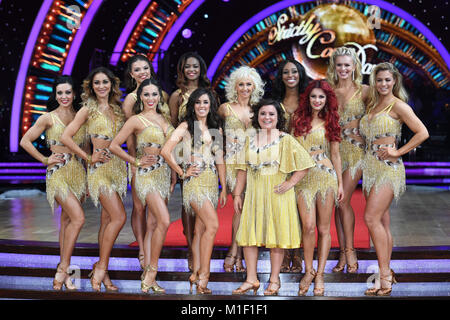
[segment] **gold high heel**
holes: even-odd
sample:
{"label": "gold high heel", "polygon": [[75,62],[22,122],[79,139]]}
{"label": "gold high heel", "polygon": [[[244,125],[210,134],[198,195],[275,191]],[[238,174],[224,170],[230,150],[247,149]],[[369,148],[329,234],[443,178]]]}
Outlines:
{"label": "gold high heel", "polygon": [[291,258],[291,254],[290,249],[286,249],[288,250],[284,250],[284,256],[281,267],[280,272],[285,273],[289,272],[291,271],[290,266]]}
{"label": "gold high heel", "polygon": [[199,294],[212,294],[212,292],[206,285],[204,286],[200,285],[200,282],[205,280],[208,281],[209,279],[209,274],[203,278],[198,275],[198,279],[196,283],[196,293]]}
{"label": "gold high heel", "polygon": [[[232,294],[235,295],[242,295],[246,293],[251,290],[253,290],[254,294],[255,295],[256,295],[259,288],[260,288],[260,283],[258,279],[255,283],[252,283],[246,280],[238,289],[232,291]],[[248,288],[244,289],[241,287],[245,284],[247,284],[252,285]]]}
{"label": "gold high heel", "polygon": [[141,269],[144,270],[145,267],[144,262],[145,264],[144,260],[144,256],[145,258],[144,254],[139,254],[138,258]]}
{"label": "gold high heel", "polygon": [[[316,275],[316,271],[313,269],[309,270],[311,271],[305,273],[305,274],[301,280],[299,286],[298,296],[302,296],[306,295],[313,280],[315,279]],[[307,275],[313,276],[312,277],[310,280],[306,280],[305,278],[306,278]],[[305,279],[305,282],[301,282]],[[304,284],[306,281],[307,283],[308,284]]]}
{"label": "gold high heel", "polygon": [[192,273],[188,280],[189,280],[190,285],[190,289],[189,293],[192,294],[193,290],[192,291],[192,286],[195,284],[196,285],[198,281],[198,272],[194,272],[196,273]]}
{"label": "gold high heel", "polygon": [[339,273],[344,271],[346,263],[345,250],[341,250],[340,249],[339,254],[340,252],[339,257],[338,263],[332,270],[333,273]]}
{"label": "gold high heel", "polygon": [[93,266],[93,268],[91,272],[90,272],[88,276],[90,279],[91,284],[92,288],[95,292],[100,292],[101,290],[101,286],[103,279],[99,281],[100,280],[95,279],[94,274],[96,270],[98,270],[106,272],[106,270],[101,269],[97,268],[97,261]]}
{"label": "gold high heel", "polygon": [[[228,254],[228,256],[227,254],[224,260],[223,267],[223,268],[227,273],[234,272],[235,268],[236,261],[236,257],[232,255]],[[229,264],[224,261],[228,258],[232,258],[231,259],[232,262]]]}
{"label": "gold high heel", "polygon": [[291,262],[292,262],[290,272],[297,273],[301,273],[303,269],[302,264],[302,259],[301,254],[299,249],[293,249],[294,251],[292,255]]}
{"label": "gold high heel", "polygon": [[151,265],[147,265],[144,269],[144,271],[142,275],[141,276],[141,291],[147,294],[150,289],[155,293],[159,294],[163,294],[165,293],[165,289],[160,286],[154,280],[154,283],[150,285],[146,284],[144,280],[147,273],[148,272],[157,272],[157,267]]}
{"label": "gold high heel", "polygon": [[[77,290],[77,288],[71,281],[70,275],[67,271],[63,270],[60,266],[60,262],[57,266],[57,271],[55,275],[55,279],[53,281],[53,289],[56,291],[61,291],[63,286],[65,286],[66,290],[73,291]],[[58,281],[56,278],[56,274],[58,274],[59,273],[64,273],[65,275],[64,279],[62,281]]]}
{"label": "gold high heel", "polygon": [[[348,264],[348,260],[346,256],[347,266],[347,273],[357,273],[359,266],[358,262],[356,262],[353,264],[352,265]],[[354,248],[345,248],[345,254],[352,252],[355,252]],[[357,259],[356,254],[356,252],[355,254],[356,259]]]}
{"label": "gold high heel", "polygon": [[[105,270],[105,275],[103,279],[102,280],[103,285],[105,286],[105,290],[109,292],[116,292],[118,291],[118,287],[113,284],[110,279],[109,275],[108,270]],[[98,261],[95,263],[94,264],[92,273],[94,270],[97,265]]]}
{"label": "gold high heel", "polygon": [[387,288],[382,288],[382,287],[376,291],[376,296],[390,296],[392,291],[392,285],[397,283],[397,280],[396,280],[394,271],[391,268],[390,273],[390,280],[388,275],[388,277],[381,277],[380,275],[380,287],[381,285],[381,280],[383,280],[391,283],[391,287]]}
{"label": "gold high heel", "polygon": [[[267,288],[264,292],[264,295],[267,296],[273,296],[278,295],[278,293],[281,287],[281,282],[280,278],[278,278],[278,282],[269,282],[269,286]],[[274,290],[275,289],[269,289],[271,285],[277,285],[278,287],[278,288]]]}
{"label": "gold high heel", "polygon": [[314,288],[313,292],[314,296],[324,296],[324,287],[318,287],[316,286],[318,277],[321,277],[323,281],[323,277],[324,273],[322,272],[317,272],[314,279]]}
{"label": "gold high heel", "polygon": [[236,272],[246,272],[246,269],[243,264],[243,259],[240,257],[236,257],[236,262],[235,264]]}

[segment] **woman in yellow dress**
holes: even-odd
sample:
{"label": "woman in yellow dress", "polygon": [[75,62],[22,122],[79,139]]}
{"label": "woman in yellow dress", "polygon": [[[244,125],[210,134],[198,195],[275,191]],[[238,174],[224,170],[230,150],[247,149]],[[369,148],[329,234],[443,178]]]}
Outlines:
{"label": "woman in yellow dress", "polygon": [[[304,91],[309,81],[304,68],[299,62],[294,59],[290,58],[280,62],[276,76],[273,83],[273,91],[272,96],[275,100],[279,101],[283,109],[286,120],[285,132],[291,132],[290,128],[291,124],[291,117],[299,105],[300,97]],[[281,272],[294,272],[298,273],[302,272],[302,260],[300,248],[285,250],[285,254],[281,269]]]}
{"label": "woman in yellow dress", "polygon": [[[380,63],[372,71],[370,77],[370,90],[367,114],[360,121],[360,131],[366,142],[366,152],[363,162],[363,190],[366,197],[366,203],[364,218],[376,251],[379,269],[379,278],[374,287],[365,291],[365,295],[374,295],[383,296],[390,295],[392,290],[392,284],[396,282],[394,273],[390,267],[390,262],[393,244],[393,240],[390,230],[390,217],[389,208],[394,197],[397,201],[406,190],[405,177],[405,169],[401,157],[418,146],[429,137],[427,129],[407,103],[407,94],[403,86],[402,74],[390,63]],[[404,123],[414,134],[408,142],[399,148],[399,144],[401,136],[401,128]]]}
{"label": "woman in yellow dress", "polygon": [[[187,52],[180,57],[177,64],[177,82],[176,82],[178,89],[171,94],[169,101],[169,105],[172,125],[176,127],[182,122],[186,114],[186,107],[191,93],[198,88],[210,88],[210,80],[206,77],[207,69],[206,64],[201,56],[194,52]],[[187,214],[186,210],[182,205],[182,210],[181,214],[184,234],[186,239],[188,250],[187,254],[189,270],[192,271],[192,243],[194,235],[195,221],[195,216],[191,214]]]}
{"label": "woman in yellow dress", "polygon": [[[89,195],[95,205],[101,204],[101,223],[99,233],[99,246],[100,252],[99,261],[94,264],[91,274],[91,284],[94,291],[100,292],[102,282],[108,291],[117,291],[118,289],[111,281],[107,272],[111,251],[115,241],[126,221],[126,214],[122,200],[127,190],[127,180],[126,165],[124,161],[111,154],[109,147],[110,143],[119,131],[123,125],[125,117],[120,106],[120,98],[122,94],[119,87],[120,80],[107,68],[100,67],[93,70],[83,82],[83,106],[77,113],[74,119],[66,128],[61,138],[62,143],[68,147],[73,152],[88,163],[88,170],[87,174]],[[93,148],[92,157],[76,144],[73,137],[84,124],[87,128],[87,134],[90,138]]]}
{"label": "woman in yellow dress", "polygon": [[[175,130],[162,149],[161,154],[173,170],[177,172],[183,182],[183,204],[188,214],[196,214],[194,238],[192,242],[193,264],[193,272],[189,279],[192,293],[192,285],[196,284],[197,294],[211,294],[211,290],[207,288],[210,272],[210,262],[216,233],[219,226],[216,208],[220,199],[221,208],[225,205],[227,199],[225,166],[223,158],[223,133],[221,120],[217,113],[217,102],[211,89],[199,88],[192,93],[189,99],[185,118]],[[174,150],[180,141],[183,148],[183,159],[176,159],[175,155],[179,155]],[[219,196],[219,190],[218,178],[223,185]]]}
{"label": "woman in yellow dress", "polygon": [[[61,76],[55,79],[51,95],[47,102],[47,114],[40,116],[34,125],[25,133],[20,142],[20,146],[32,156],[47,166],[46,185],[47,198],[53,213],[55,202],[61,206],[61,227],[59,235],[60,251],[60,259],[53,283],[53,289],[60,291],[64,285],[69,291],[77,289],[71,281],[68,269],[75,244],[84,222],[84,213],[81,203],[85,199],[87,185],[86,180],[86,172],[81,159],[70,151],[60,140],[62,134],[67,124],[71,122],[80,106],[80,100],[76,97],[73,79],[69,76]],[[46,157],[35,148],[32,142],[38,138],[45,131],[47,144],[52,153],[49,157]],[[84,148],[86,129],[83,125],[74,135],[74,142]]]}
{"label": "woman in yellow dress", "polygon": [[362,160],[364,156],[364,141],[359,132],[359,126],[360,120],[365,113],[365,102],[368,95],[369,87],[362,84],[361,63],[354,49],[346,47],[339,47],[332,54],[327,72],[327,77],[334,90],[338,100],[342,142],[340,144],[340,151],[342,163],[342,170],[344,194],[344,199],[335,210],[335,222],[340,248],[340,254],[338,264],[333,268],[333,272],[343,272],[346,264],[348,273],[356,273],[358,269],[357,255],[354,246],[355,215],[351,203],[352,194],[355,190],[362,175]]}
{"label": "woman in yellow dress", "polygon": [[[220,106],[218,112],[224,121],[226,144],[226,151],[225,156],[227,185],[229,192],[232,192],[236,183],[236,172],[235,168],[236,162],[236,156],[242,149],[245,143],[246,131],[251,125],[251,119],[252,113],[251,106],[257,104],[264,94],[264,84],[260,76],[255,69],[247,66],[242,66],[232,72],[230,75],[225,88],[226,97],[228,101]],[[242,248],[238,247],[235,238],[236,233],[239,226],[240,215],[234,212],[232,223],[232,243],[224,260],[223,267],[226,272],[233,272],[236,265],[236,272],[242,272],[245,270],[242,260]]]}
{"label": "woman in yellow dress", "polygon": [[[147,79],[157,79],[152,65],[146,56],[138,54],[130,58],[127,62],[124,78],[126,88],[128,93],[123,102],[122,108],[127,120],[134,115],[133,109],[138,97],[137,92],[138,88],[143,81]],[[142,203],[136,193],[135,180],[136,167],[129,165],[129,179],[131,187],[133,206],[131,216],[131,223],[132,229],[139,247],[139,253],[138,257],[141,267],[144,268],[144,237],[147,232],[150,232],[149,237],[151,240],[151,233],[156,226],[155,221],[152,220],[152,215],[149,215],[150,221],[146,221],[145,203]],[[170,111],[167,103],[168,99],[168,94],[162,90],[162,97],[161,112],[169,123],[171,122]],[[127,147],[130,155],[136,157],[136,135],[130,135],[127,140]],[[147,224],[151,228],[147,231]]]}
{"label": "woman in yellow dress", "polygon": [[[279,102],[272,100],[263,100],[254,107],[252,125],[257,131],[247,137],[243,152],[239,155],[236,187],[233,192],[235,211],[242,214],[236,237],[237,244],[243,247],[247,270],[246,281],[232,294],[243,294],[250,290],[256,293],[260,286],[257,276],[258,247],[270,248],[271,262],[271,269],[270,282],[263,295],[277,295],[281,285],[279,275],[285,249],[299,248],[301,241],[301,234],[299,218],[296,205],[294,187],[315,164],[311,157],[291,135],[281,131],[285,124],[285,119]],[[245,187],[246,192],[245,201],[241,199]]]}
{"label": "woman in yellow dress", "polygon": [[[324,296],[324,271],[331,244],[330,227],[334,205],[343,199],[343,193],[341,163],[339,150],[340,130],[337,100],[333,90],[326,80],[314,80],[308,86],[302,96],[299,107],[293,115],[292,128],[294,136],[309,153],[314,160],[316,164],[300,182],[295,187],[299,212],[301,217],[302,233],[302,241],[304,250],[305,268],[305,274],[300,282],[298,295],[303,296],[308,292],[310,285],[314,279],[314,296]],[[314,251],[316,240],[315,232],[316,226],[318,231],[318,262],[317,273],[313,268]]]}
{"label": "woman in yellow dress", "polygon": [[[148,227],[144,239],[144,272],[141,278],[141,291],[147,292],[151,289],[157,293],[166,293],[156,282],[156,277],[158,266],[158,261],[170,223],[170,218],[167,203],[171,191],[173,191],[174,184],[171,185],[171,170],[160,154],[160,150],[174,129],[162,114],[160,108],[162,104],[162,89],[154,79],[147,79],[142,82],[137,91],[138,98],[135,104],[134,111],[135,115],[129,118],[110,145],[111,152],[136,167],[135,187],[137,196],[143,205],[147,205],[149,212],[148,222],[153,215],[151,222],[156,224],[154,230]],[[137,151],[136,157],[122,150],[121,145],[132,135],[136,135]]]}

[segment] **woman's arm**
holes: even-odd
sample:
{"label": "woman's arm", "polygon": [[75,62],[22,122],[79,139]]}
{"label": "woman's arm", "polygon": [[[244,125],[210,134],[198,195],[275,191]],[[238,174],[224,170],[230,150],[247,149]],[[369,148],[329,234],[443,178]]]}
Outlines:
{"label": "woman's arm", "polygon": [[247,172],[243,170],[237,170],[236,179],[236,184],[234,190],[232,191],[234,208],[235,212],[240,214],[242,209],[243,202],[242,201],[242,194],[246,185],[247,176]]}
{"label": "woman's arm", "polygon": [[179,102],[180,95],[180,91],[176,90],[176,91],[171,94],[173,95],[171,95],[168,103],[171,116],[171,121],[173,125],[173,126],[177,126],[178,122]]}
{"label": "woman's arm", "polygon": [[309,169],[305,169],[300,171],[295,171],[291,176],[291,177],[282,183],[278,185],[274,186],[274,192],[278,194],[282,194],[289,190],[293,187],[307,174],[308,170]]}
{"label": "woman's arm", "polygon": [[[127,120],[131,118],[134,114],[133,108],[136,101],[133,96],[130,93],[125,99],[122,106],[122,109],[124,113]],[[128,152],[131,156],[135,157],[136,155],[136,140],[134,135],[130,135],[126,141],[127,145]]]}
{"label": "woman's arm", "polygon": [[339,142],[335,141],[334,141],[330,143],[331,155],[331,161],[335,170],[337,176],[338,184],[338,193],[337,198],[340,203],[344,198],[343,186],[342,179],[342,164],[339,149]]}

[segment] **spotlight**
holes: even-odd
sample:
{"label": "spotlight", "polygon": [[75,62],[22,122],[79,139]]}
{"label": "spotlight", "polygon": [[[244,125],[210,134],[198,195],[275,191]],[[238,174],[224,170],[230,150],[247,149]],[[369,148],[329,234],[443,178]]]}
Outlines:
{"label": "spotlight", "polygon": [[185,28],[182,32],[182,36],[187,39],[191,37],[192,36],[192,32],[191,30],[186,28],[186,30]]}

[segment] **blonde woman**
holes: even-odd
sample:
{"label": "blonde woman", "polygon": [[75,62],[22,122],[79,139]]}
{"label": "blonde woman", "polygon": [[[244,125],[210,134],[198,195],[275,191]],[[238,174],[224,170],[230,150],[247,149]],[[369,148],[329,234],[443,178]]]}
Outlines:
{"label": "blonde woman", "polygon": [[368,86],[362,84],[361,64],[354,49],[346,47],[340,47],[335,50],[330,58],[330,62],[327,72],[327,77],[335,92],[338,102],[339,123],[341,127],[341,134],[340,153],[342,164],[342,173],[344,193],[344,199],[335,210],[335,222],[340,248],[339,263],[333,268],[333,272],[343,272],[346,264],[348,273],[356,273],[358,269],[358,265],[356,253],[354,247],[355,214],[351,205],[351,197],[357,186],[362,174],[362,161],[364,154],[364,143],[363,139],[359,133],[359,123],[365,112],[365,103],[368,93]]}
{"label": "blonde woman", "polygon": [[[224,121],[226,144],[226,151],[225,155],[227,186],[231,193],[236,185],[236,155],[241,151],[245,144],[246,130],[251,127],[251,123],[252,111],[251,106],[257,104],[264,94],[264,84],[260,76],[255,69],[247,66],[241,66],[230,74],[225,90],[227,102],[220,106],[218,112]],[[242,261],[242,248],[238,247],[235,238],[236,233],[239,226],[240,214],[234,212],[232,223],[232,242],[222,266],[226,272],[233,272],[236,266],[236,272],[241,272],[245,271]]]}
{"label": "blonde woman", "polygon": [[[366,207],[363,215],[376,251],[379,268],[379,278],[374,287],[365,291],[365,295],[387,296],[391,294],[392,284],[396,282],[395,275],[390,266],[390,261],[393,245],[393,241],[390,229],[390,217],[389,208],[394,198],[398,200],[406,190],[405,179],[405,169],[401,157],[418,146],[429,137],[428,131],[422,122],[414,113],[411,107],[406,103],[408,98],[402,82],[402,76],[396,68],[390,63],[380,63],[373,70],[370,76],[370,88],[367,114],[361,119],[360,126],[361,133],[365,140],[367,150],[363,162],[363,190],[366,197]],[[399,144],[401,136],[401,128],[404,123],[414,134],[406,144],[399,148]]]}

